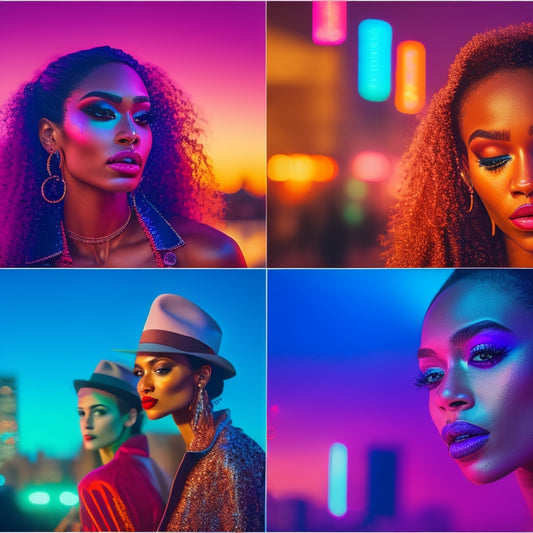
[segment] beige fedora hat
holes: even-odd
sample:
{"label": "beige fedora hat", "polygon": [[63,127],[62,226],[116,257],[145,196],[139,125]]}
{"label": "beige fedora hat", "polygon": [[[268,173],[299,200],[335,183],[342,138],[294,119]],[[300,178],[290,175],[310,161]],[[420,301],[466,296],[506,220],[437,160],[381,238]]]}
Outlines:
{"label": "beige fedora hat", "polygon": [[97,365],[89,380],[73,380],[74,387],[77,393],[82,388],[91,388],[106,391],[116,395],[127,399],[141,409],[140,400],[137,391],[137,384],[138,378],[134,377],[133,371],[122,364],[107,360],[101,360]]}
{"label": "beige fedora hat", "polygon": [[204,360],[215,367],[222,379],[228,379],[236,375],[235,369],[229,361],[218,354],[220,347],[222,336],[221,328],[213,318],[197,305],[182,296],[171,294],[161,294],[153,302],[143,329],[137,350],[129,353],[146,354],[156,353],[169,355],[176,354],[189,355]]}

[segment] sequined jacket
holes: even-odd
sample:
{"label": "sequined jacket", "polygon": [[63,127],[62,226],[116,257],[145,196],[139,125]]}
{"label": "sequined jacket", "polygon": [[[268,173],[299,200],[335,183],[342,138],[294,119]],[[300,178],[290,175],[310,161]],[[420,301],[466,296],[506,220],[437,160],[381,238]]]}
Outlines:
{"label": "sequined jacket", "polygon": [[216,430],[213,439],[203,451],[187,451],[176,473],[168,502],[158,530],[165,531],[265,531],[265,454],[259,445],[239,429],[232,425],[229,410],[224,410],[214,414],[216,418]]}
{"label": "sequined jacket", "polygon": [[[149,457],[147,436],[137,435],[129,439],[121,445],[110,462],[92,471],[83,478],[78,485],[80,508],[81,531],[155,531],[164,510],[165,484],[165,476]],[[163,496],[159,494],[161,489]]]}
{"label": "sequined jacket", "polygon": [[[68,248],[62,220],[63,214],[61,204],[48,205],[49,212],[46,221],[43,221],[35,226],[32,237],[32,243],[26,261],[26,267],[72,267],[72,260]],[[134,196],[129,193],[128,198],[130,205],[150,243],[156,266],[163,267],[170,267],[176,264],[176,256],[172,250],[185,245],[184,241],[175,231],[171,225],[155,207],[146,198],[144,194],[140,193]]]}

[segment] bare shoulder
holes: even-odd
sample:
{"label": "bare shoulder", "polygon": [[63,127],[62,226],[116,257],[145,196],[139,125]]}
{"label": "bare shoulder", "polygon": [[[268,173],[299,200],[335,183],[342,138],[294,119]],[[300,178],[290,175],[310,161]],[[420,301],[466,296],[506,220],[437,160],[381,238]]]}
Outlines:
{"label": "bare shoulder", "polygon": [[172,219],[172,226],[185,242],[184,246],[178,249],[177,254],[179,258],[180,266],[188,268],[235,268],[246,267],[245,259],[237,243],[230,237],[224,233],[208,225],[180,217]]}

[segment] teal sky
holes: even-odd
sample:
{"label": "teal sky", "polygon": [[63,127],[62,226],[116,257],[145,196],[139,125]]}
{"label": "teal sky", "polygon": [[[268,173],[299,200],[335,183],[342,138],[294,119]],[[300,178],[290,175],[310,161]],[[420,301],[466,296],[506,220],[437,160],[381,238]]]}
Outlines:
{"label": "teal sky", "polygon": [[[265,448],[266,405],[265,290],[265,270],[150,270],[103,270],[28,269],[28,270],[0,270],[1,317],[0,324],[0,375],[16,376],[18,392],[19,451],[32,457],[40,450],[50,457],[69,458],[77,454],[82,445],[76,412],[77,400],[72,383],[74,379],[88,379],[101,359],[110,359],[133,366],[134,355],[119,353],[113,349],[135,349],[153,299],[161,293],[175,293],[190,299],[203,308],[217,320],[223,332],[220,354],[230,360],[237,369],[237,376],[226,383],[221,403],[216,408],[231,408],[234,423]],[[144,432],[178,432],[171,417],[157,421],[145,421]]]}

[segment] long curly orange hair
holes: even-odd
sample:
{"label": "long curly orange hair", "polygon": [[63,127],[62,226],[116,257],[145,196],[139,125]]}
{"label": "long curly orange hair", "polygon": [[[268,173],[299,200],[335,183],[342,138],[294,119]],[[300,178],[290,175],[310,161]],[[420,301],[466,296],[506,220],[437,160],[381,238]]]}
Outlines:
{"label": "long curly orange hair", "polygon": [[460,174],[460,160],[466,149],[459,135],[458,120],[461,103],[467,91],[477,82],[502,69],[533,67],[533,23],[524,23],[477,34],[460,50],[450,68],[447,84],[434,96],[425,115],[416,130],[411,145],[404,155],[401,164],[401,183],[398,202],[393,208],[386,235],[380,239],[386,249],[383,255],[387,267],[442,267],[507,266],[507,259],[502,232],[498,230],[492,237],[490,219],[479,197],[475,193],[473,210],[469,213],[470,193]]}

